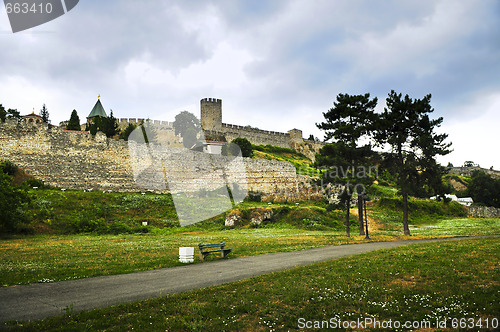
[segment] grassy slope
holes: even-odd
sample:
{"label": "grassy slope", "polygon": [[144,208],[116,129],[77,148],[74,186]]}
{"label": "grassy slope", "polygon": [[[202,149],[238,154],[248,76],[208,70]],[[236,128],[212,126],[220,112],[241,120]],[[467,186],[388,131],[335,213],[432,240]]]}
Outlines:
{"label": "grassy slope", "polygon": [[[117,274],[180,265],[177,261],[178,247],[224,241],[233,249],[230,258],[274,252],[297,250],[328,245],[360,241],[365,241],[363,236],[354,236],[348,240],[344,235],[343,216],[339,211],[329,211],[317,202],[303,202],[298,205],[273,204],[249,202],[242,203],[239,208],[245,216],[249,210],[256,207],[273,208],[276,218],[259,228],[250,228],[248,222],[234,229],[223,227],[224,215],[191,227],[168,227],[175,223],[171,218],[174,211],[169,195],[149,195],[93,192],[87,193],[73,191],[37,190],[36,207],[32,212],[36,214],[37,228],[47,231],[65,231],[71,225],[85,221],[84,226],[101,223],[113,229],[113,225],[126,223],[136,227],[144,220],[155,226],[148,226],[149,234],[99,235],[95,234],[18,236],[0,241],[0,286],[41,282],[48,282],[102,275]],[[437,217],[427,212],[441,209],[442,203],[430,202],[430,207],[419,201],[419,223],[412,225],[412,238],[466,235],[498,234],[500,227],[500,219],[455,219],[451,213],[446,217]],[[401,238],[402,228],[400,221],[400,213],[392,209],[390,204],[382,208],[373,202],[369,204],[369,215],[378,219],[370,223],[370,233],[372,241],[383,241]],[[355,216],[351,216],[352,235],[356,234]],[[39,206],[44,206],[49,211],[43,211]]]}
{"label": "grassy slope", "polygon": [[500,306],[500,286],[498,258],[500,254],[500,239],[494,238],[419,244],[369,253],[261,276],[238,282],[168,296],[161,298],[75,314],[69,309],[66,315],[29,323],[10,323],[4,326],[16,330],[95,330],[118,331],[126,330],[241,331],[298,330],[300,317],[308,321],[352,321],[370,319],[381,321],[415,321],[435,323],[447,319],[447,327],[463,318],[470,319],[476,324],[480,318],[484,328],[487,318],[490,325],[495,318],[498,325]]}
{"label": "grassy slope", "polygon": [[264,146],[260,145],[258,146],[254,146],[253,158],[258,159],[278,160],[281,161],[289,162],[294,165],[298,173],[303,175],[312,176],[319,176],[318,170],[311,167],[312,162],[308,158],[292,149],[283,148],[268,146]]}

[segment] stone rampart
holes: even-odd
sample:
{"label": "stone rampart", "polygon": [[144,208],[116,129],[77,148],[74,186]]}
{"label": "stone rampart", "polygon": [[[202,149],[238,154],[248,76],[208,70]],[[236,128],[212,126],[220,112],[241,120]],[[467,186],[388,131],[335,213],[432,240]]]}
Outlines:
{"label": "stone rampart", "polygon": [[241,137],[247,138],[251,143],[258,145],[270,145],[284,147],[290,147],[290,135],[287,133],[283,133],[271,131],[267,131],[254,128],[235,125],[227,124],[223,123],[220,131],[224,134],[226,138],[229,142],[236,138]]}
{"label": "stone rampart", "polygon": [[[128,141],[107,139],[101,132],[94,136],[87,133],[66,131],[56,127],[50,128],[46,125],[20,124],[13,122],[0,123],[0,158],[10,160],[30,174],[52,186],[69,189],[88,189],[132,192],[141,190],[134,178]],[[231,172],[237,183],[239,177],[247,176],[248,190],[258,192],[278,198],[283,197],[290,201],[297,197],[298,184],[295,167],[290,163],[275,161],[243,158],[245,173]],[[228,164],[230,157],[218,156],[194,151],[182,150],[183,154],[173,155],[168,158],[164,158],[162,167],[166,168],[168,175],[184,183],[183,190],[199,190],[200,183],[208,190],[216,189],[217,183],[211,174],[200,178],[198,174],[209,174],[211,169],[221,169],[222,165]],[[158,168],[154,168],[154,174],[158,175]],[[169,191],[168,187],[157,191]],[[160,178],[161,182],[165,180],[164,176]],[[145,158],[143,163],[148,164]],[[195,167],[197,172],[192,172]]]}
{"label": "stone rampart", "polygon": [[500,177],[500,171],[478,167],[451,167],[449,173],[464,176],[471,177],[473,172],[476,171],[482,171],[489,175],[493,178],[499,179]]}
{"label": "stone rampart", "polygon": [[[120,128],[124,128],[127,127],[129,123],[136,125],[138,125],[146,121],[147,121],[147,119],[139,118],[120,118],[116,120]],[[150,120],[155,126],[156,127],[160,129],[173,129],[173,122],[157,120]]]}
{"label": "stone rampart", "polygon": [[469,217],[482,218],[500,218],[500,208],[481,206],[470,206],[468,209],[468,215]]}

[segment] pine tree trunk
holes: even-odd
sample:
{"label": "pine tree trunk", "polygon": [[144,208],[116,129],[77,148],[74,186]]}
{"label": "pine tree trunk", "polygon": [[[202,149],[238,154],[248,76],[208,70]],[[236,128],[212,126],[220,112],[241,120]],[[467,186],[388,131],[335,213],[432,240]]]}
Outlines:
{"label": "pine tree trunk", "polygon": [[363,196],[358,194],[358,211],[359,229],[359,235],[365,235],[364,225],[363,216]]}

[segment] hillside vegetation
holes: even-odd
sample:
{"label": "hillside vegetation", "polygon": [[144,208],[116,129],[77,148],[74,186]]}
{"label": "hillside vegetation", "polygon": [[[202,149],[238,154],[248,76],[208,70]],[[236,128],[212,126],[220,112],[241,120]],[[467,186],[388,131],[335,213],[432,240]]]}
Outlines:
{"label": "hillside vegetation", "polygon": [[311,168],[312,161],[303,154],[298,152],[293,149],[268,145],[252,145],[253,151],[253,158],[258,159],[277,160],[282,161],[289,162],[294,165],[297,170],[298,174],[316,177],[320,175],[317,169]]}

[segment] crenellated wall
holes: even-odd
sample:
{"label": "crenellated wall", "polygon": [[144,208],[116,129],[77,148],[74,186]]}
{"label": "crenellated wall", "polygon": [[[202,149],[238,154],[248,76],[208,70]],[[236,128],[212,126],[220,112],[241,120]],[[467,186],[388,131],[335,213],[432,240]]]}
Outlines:
{"label": "crenellated wall", "polygon": [[449,173],[454,174],[471,177],[473,172],[476,171],[480,171],[484,172],[489,175],[493,178],[499,179],[500,177],[500,171],[478,167],[451,167]]}
{"label": "crenellated wall", "polygon": [[[8,159],[30,174],[52,186],[69,189],[89,189],[128,192],[141,191],[134,179],[128,142],[121,140],[108,139],[100,131],[95,137],[88,133],[65,131],[58,127],[49,128],[46,124],[19,124],[15,122],[0,123],[0,159]],[[235,177],[246,176],[248,183],[248,190],[259,192],[276,199],[292,201],[298,197],[298,185],[295,167],[289,163],[277,161],[250,159],[244,158],[243,174],[233,173]],[[168,158],[164,164],[169,174],[181,182],[185,180],[187,184],[201,181],[205,189],[215,189],[214,182],[210,177],[195,179],[201,173],[193,174],[193,159],[204,175],[215,165],[227,163],[227,157],[186,150],[176,158]],[[200,186],[193,185],[191,189],[196,190]],[[202,171],[206,168],[207,172]]]}
{"label": "crenellated wall", "polygon": [[261,145],[270,145],[291,148],[301,152],[311,160],[315,160],[315,155],[325,143],[313,141],[303,139],[301,130],[297,129],[290,130],[286,133],[272,131],[268,131],[250,127],[231,124],[222,123],[222,100],[214,98],[205,98],[200,100],[200,108],[201,122],[203,129],[217,136],[224,136],[228,142],[236,138],[240,137],[248,139],[252,144]]}
{"label": "crenellated wall", "polygon": [[[147,121],[147,119],[139,118],[121,118],[117,119],[117,120],[119,127],[119,128],[123,128],[127,127],[129,123],[136,125],[138,125],[146,121]],[[150,120],[155,126],[161,129],[173,129],[173,122],[157,120]]]}

